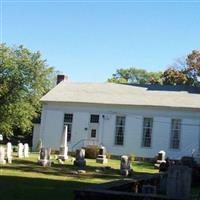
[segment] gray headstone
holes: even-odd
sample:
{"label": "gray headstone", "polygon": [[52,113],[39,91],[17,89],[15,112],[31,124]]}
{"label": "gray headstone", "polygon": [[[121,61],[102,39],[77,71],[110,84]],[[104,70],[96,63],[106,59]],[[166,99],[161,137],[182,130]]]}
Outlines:
{"label": "gray headstone", "polygon": [[124,155],[122,156],[121,156],[120,171],[121,175],[128,176],[130,174],[131,170],[131,161],[130,157],[129,157],[125,155]]}
{"label": "gray headstone", "polygon": [[179,166],[176,165],[169,167],[168,171],[167,184],[167,194],[168,198],[173,198],[188,199],[190,198],[191,182],[191,170],[189,167],[183,166]]}
{"label": "gray headstone", "polygon": [[43,148],[45,147],[41,148],[39,157],[38,162],[39,164],[45,167],[46,166],[51,166],[51,162],[50,158],[51,154],[51,149],[49,148]]}
{"label": "gray headstone", "polygon": [[83,167],[82,168],[86,166],[85,153],[85,149],[77,149],[76,152],[76,160],[74,161],[74,165],[79,167]]}

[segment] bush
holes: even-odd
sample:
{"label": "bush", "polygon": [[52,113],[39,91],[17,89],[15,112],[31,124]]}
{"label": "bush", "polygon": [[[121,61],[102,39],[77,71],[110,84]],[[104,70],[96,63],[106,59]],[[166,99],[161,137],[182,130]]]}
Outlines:
{"label": "bush", "polygon": [[136,160],[136,155],[133,153],[132,153],[128,155],[131,159],[132,162]]}
{"label": "bush", "polygon": [[106,158],[109,159],[111,159],[111,155],[108,151],[106,154]]}
{"label": "bush", "polygon": [[99,147],[97,146],[88,146],[90,147],[85,147],[85,156],[86,158],[90,158],[94,159],[97,158],[97,157],[99,153]]}

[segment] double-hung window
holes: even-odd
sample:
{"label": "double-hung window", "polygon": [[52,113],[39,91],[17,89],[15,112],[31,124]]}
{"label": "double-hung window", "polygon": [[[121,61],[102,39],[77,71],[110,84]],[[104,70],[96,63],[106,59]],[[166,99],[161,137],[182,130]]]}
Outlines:
{"label": "double-hung window", "polygon": [[171,124],[171,133],[170,144],[170,148],[174,149],[178,149],[180,148],[180,144],[181,128],[181,120],[179,119],[172,119]]}
{"label": "double-hung window", "polygon": [[116,123],[115,138],[115,144],[118,145],[122,145],[124,144],[124,140],[125,124],[125,117],[123,116],[117,116],[116,119]]}
{"label": "double-hung window", "polygon": [[145,147],[151,147],[152,136],[153,124],[153,118],[144,118],[143,121],[143,131],[142,146]]}

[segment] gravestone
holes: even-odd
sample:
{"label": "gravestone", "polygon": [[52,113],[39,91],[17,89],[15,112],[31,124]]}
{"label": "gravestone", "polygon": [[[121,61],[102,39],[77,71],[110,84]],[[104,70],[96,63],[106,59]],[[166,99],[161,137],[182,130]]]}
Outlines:
{"label": "gravestone", "polygon": [[104,164],[108,162],[108,159],[106,157],[106,148],[103,146],[101,146],[99,150],[99,153],[97,159],[96,157],[96,162],[99,163],[100,163]]}
{"label": "gravestone", "polygon": [[68,128],[69,127],[65,126],[63,134],[61,138],[61,145],[59,151],[58,159],[65,160],[69,159],[68,158],[68,153],[67,140]]}
{"label": "gravestone", "polygon": [[28,143],[25,143],[24,146],[24,157],[29,157],[29,147]]}
{"label": "gravestone", "polygon": [[12,149],[12,145],[9,141],[7,144],[6,153],[6,158],[8,163],[11,164],[12,162],[12,154],[13,150]]}
{"label": "gravestone", "polygon": [[84,149],[80,148],[82,149],[77,149],[76,152],[76,160],[74,161],[74,165],[78,167],[83,168],[86,166],[85,153],[85,149]]}
{"label": "gravestone", "polygon": [[24,150],[24,145],[21,143],[19,143],[18,146],[18,156],[19,158],[23,158],[24,156],[23,152]]}
{"label": "gravestone", "polygon": [[190,198],[191,182],[191,170],[189,167],[185,166],[177,165],[173,165],[175,166],[170,166],[168,170],[167,185],[167,197],[170,198],[184,199],[188,199]]}
{"label": "gravestone", "polygon": [[128,156],[125,155],[121,156],[120,170],[120,174],[124,176],[126,176],[130,175],[131,171],[131,158]]}
{"label": "gravestone", "polygon": [[47,166],[51,166],[51,159],[50,161],[51,149],[49,148],[43,148],[45,147],[41,148],[39,156],[38,161],[39,164],[45,167]]}
{"label": "gravestone", "polygon": [[5,155],[5,148],[4,147],[0,147],[0,164],[6,164]]}
{"label": "gravestone", "polygon": [[162,150],[158,152],[157,157],[156,163],[154,164],[155,168],[159,168],[161,163],[166,163],[166,159],[165,161],[166,156],[166,152]]}

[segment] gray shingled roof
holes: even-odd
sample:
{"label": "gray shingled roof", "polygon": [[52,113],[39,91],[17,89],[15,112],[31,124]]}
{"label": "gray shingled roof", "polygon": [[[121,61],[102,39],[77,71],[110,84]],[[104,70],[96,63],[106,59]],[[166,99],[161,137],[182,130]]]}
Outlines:
{"label": "gray shingled roof", "polygon": [[126,105],[149,106],[156,106],[188,108],[200,108],[200,90],[199,88],[180,86],[160,86],[148,85],[144,86],[136,85],[128,85],[109,83],[76,83],[65,81],[63,81],[54,88],[44,96],[42,97],[41,102],[62,102],[85,103],[105,104],[120,105]]}

